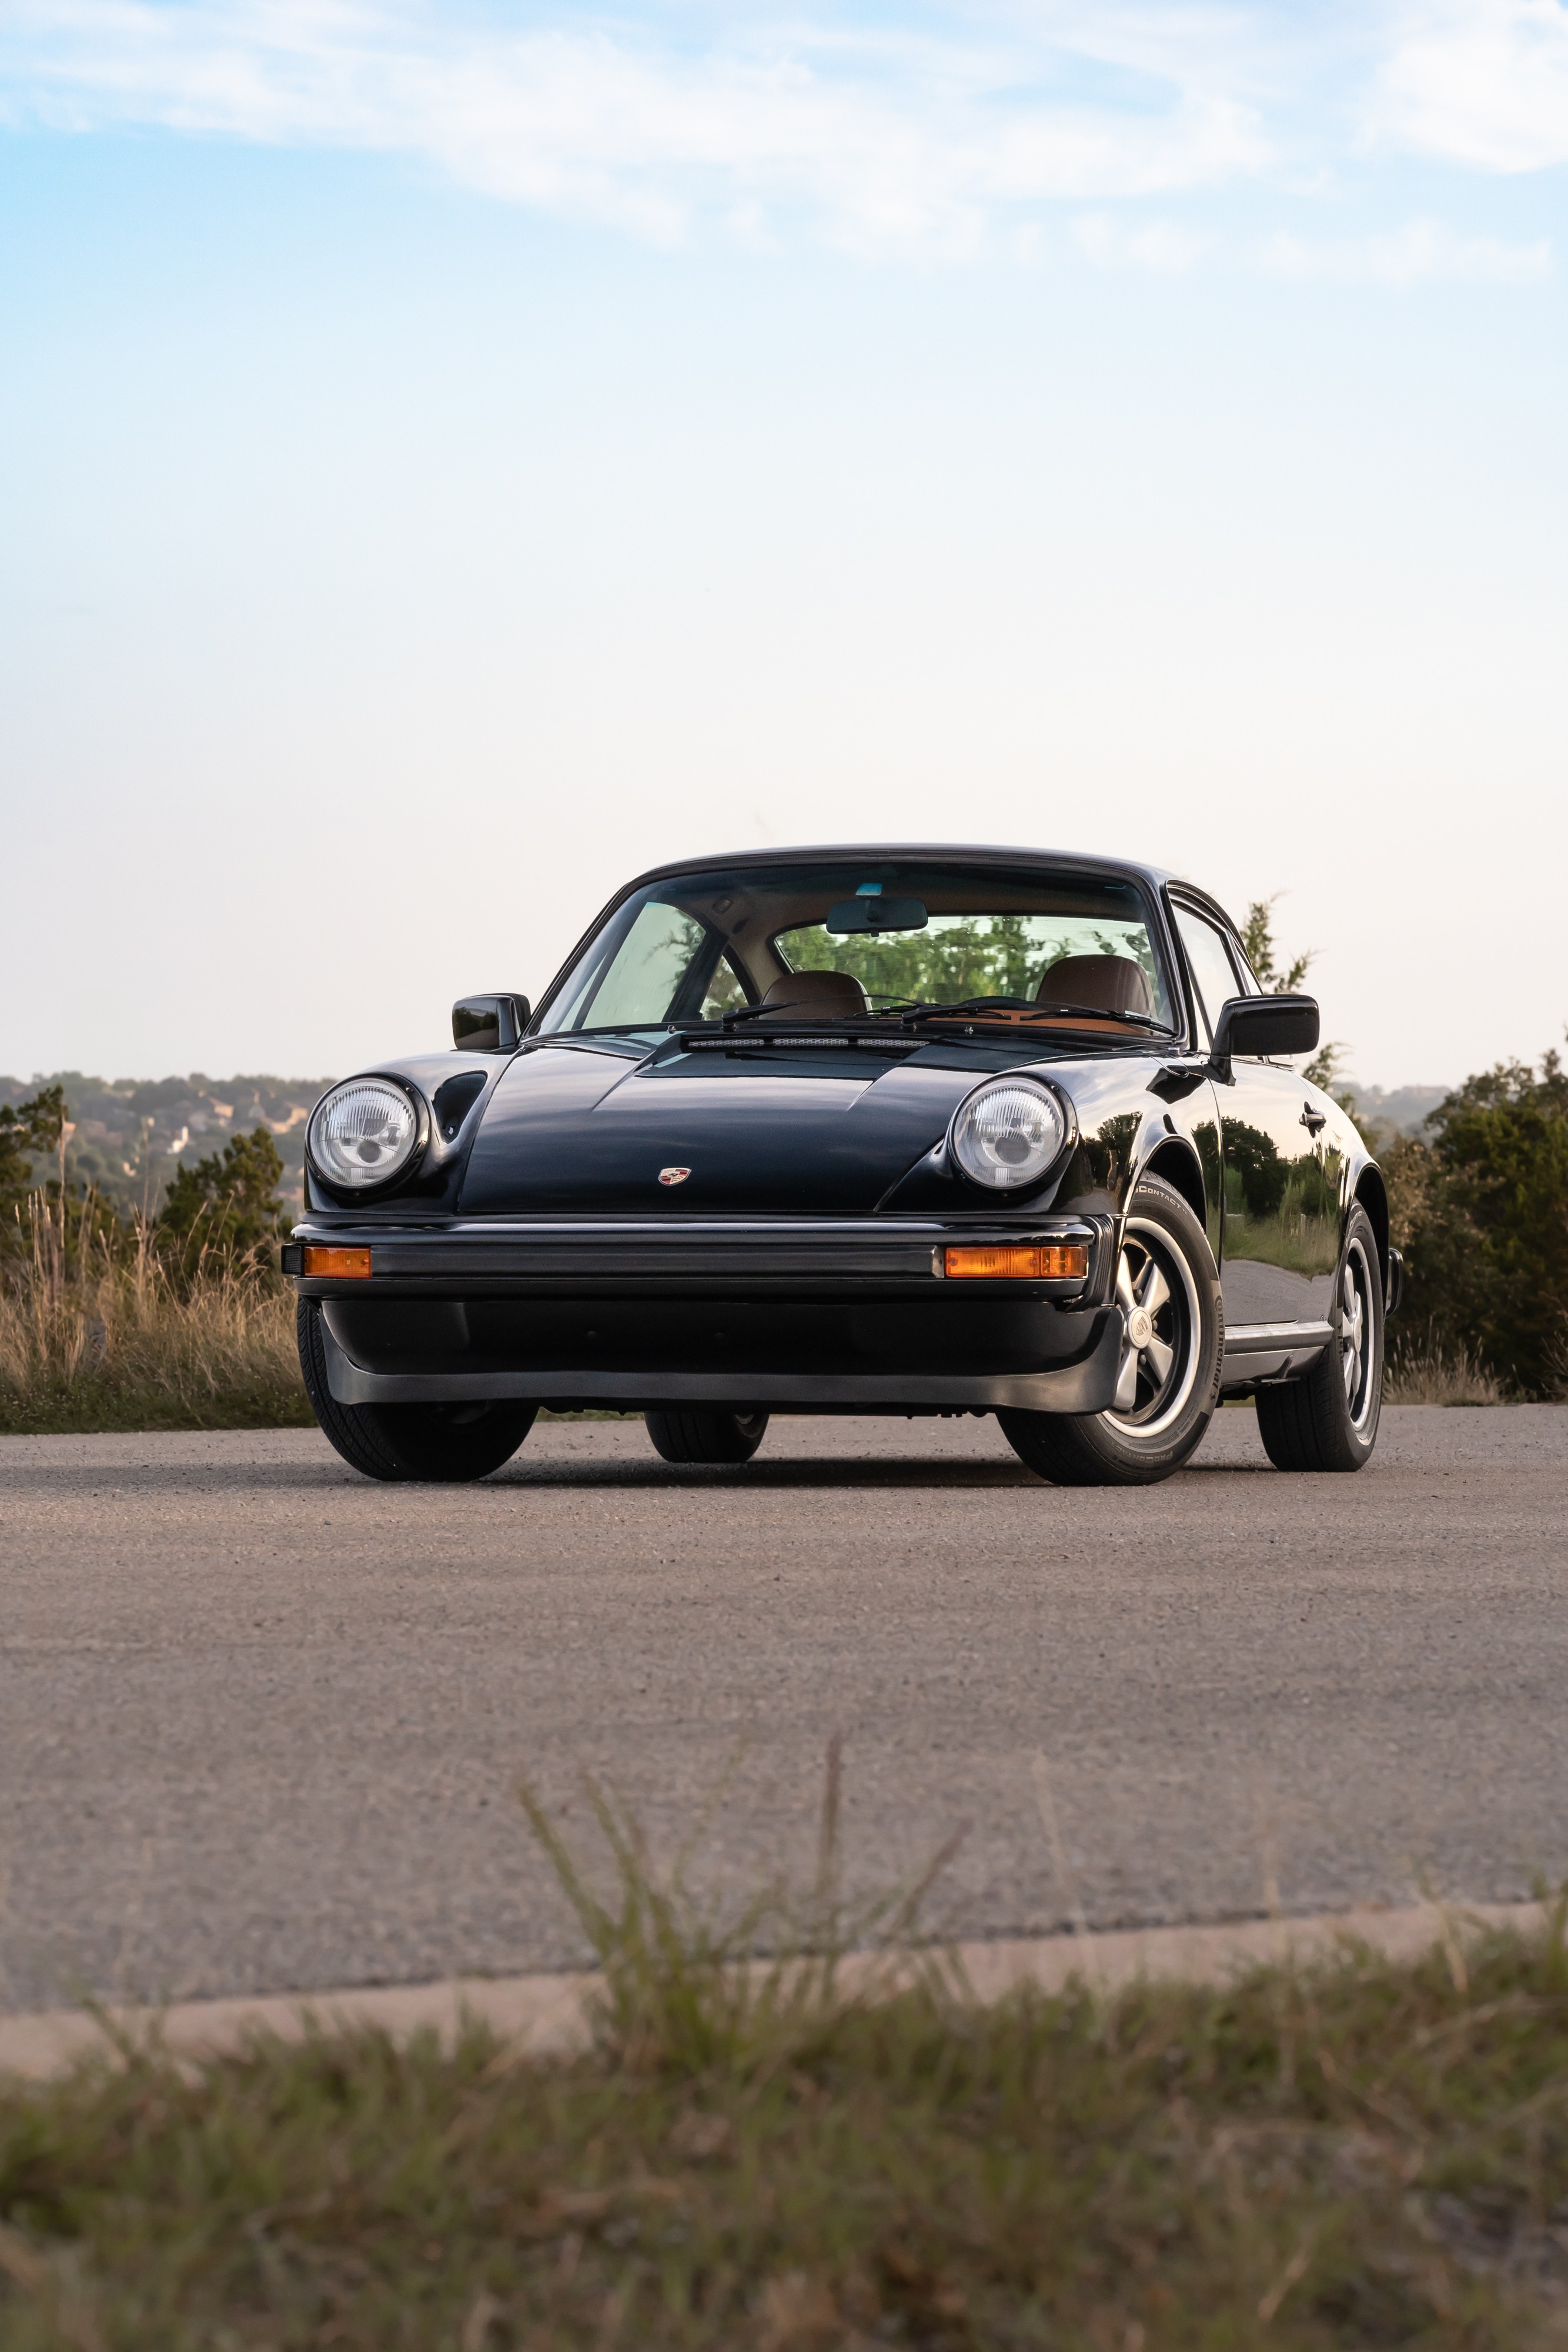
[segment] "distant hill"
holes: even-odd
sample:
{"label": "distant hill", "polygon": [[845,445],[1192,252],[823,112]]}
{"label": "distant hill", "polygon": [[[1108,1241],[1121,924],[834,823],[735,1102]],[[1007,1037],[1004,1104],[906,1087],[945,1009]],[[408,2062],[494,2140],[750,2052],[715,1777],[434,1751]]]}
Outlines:
{"label": "distant hill", "polygon": [[1387,1090],[1374,1087],[1364,1087],[1352,1083],[1350,1089],[1355,1101],[1357,1115],[1378,1126],[1387,1127],[1406,1134],[1416,1132],[1452,1089],[1437,1086],[1414,1086]]}
{"label": "distant hill", "polygon": [[266,1125],[271,1131],[286,1169],[281,1192],[287,1206],[298,1210],[302,1204],[304,1129],[310,1110],[331,1079],[287,1079],[263,1074],[214,1080],[201,1073],[154,1080],[106,1079],[75,1071],[35,1075],[29,1081],[0,1076],[0,1103],[16,1104],[55,1082],[63,1086],[70,1125],[66,1144],[68,1178],[93,1184],[121,1211],[156,1210],[175,1169],[216,1151],[233,1136]]}
{"label": "distant hill", "polygon": [[[216,1080],[200,1073],[153,1080],[107,1080],[73,1070],[36,1076],[27,1081],[0,1076],[0,1103],[17,1103],[57,1081],[64,1087],[71,1127],[66,1146],[68,1177],[93,1184],[123,1213],[138,1207],[155,1212],[177,1165],[193,1162],[219,1150],[229,1138],[264,1124],[271,1129],[286,1170],[281,1192],[287,1208],[302,1208],[304,1129],[310,1109],[332,1079],[288,1079],[267,1075],[246,1075]],[[1378,1126],[1414,1133],[1447,1095],[1447,1087],[1416,1086],[1386,1090],[1377,1087],[1354,1087],[1358,1114]]]}

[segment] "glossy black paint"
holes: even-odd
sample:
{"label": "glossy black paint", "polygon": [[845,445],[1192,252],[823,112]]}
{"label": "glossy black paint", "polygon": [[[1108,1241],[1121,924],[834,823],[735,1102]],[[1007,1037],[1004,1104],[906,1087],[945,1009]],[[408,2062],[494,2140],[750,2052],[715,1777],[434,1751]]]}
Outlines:
{"label": "glossy black paint", "polygon": [[1228,1060],[1234,1056],[1287,1056],[1316,1050],[1320,1035],[1319,1008],[1314,999],[1296,994],[1281,993],[1256,998],[1231,998],[1223,1004],[1213,1043],[1216,1059]]}
{"label": "glossy black paint", "polygon": [[531,1019],[528,1000],[520,994],[500,992],[471,995],[455,1003],[452,1009],[452,1032],[455,1048],[462,1053],[515,1052]]}
{"label": "glossy black paint", "polygon": [[673,1163],[692,1169],[680,1188],[680,1212],[696,1214],[870,1215],[946,1129],[953,1111],[975,1084],[975,1074],[852,1046],[816,1051],[749,1046],[724,1055],[659,1048],[644,1059],[597,1053],[580,1045],[548,1045],[516,1060],[498,1086],[472,1151],[461,1203],[465,1215],[636,1212],[659,1199],[658,1171]]}
{"label": "glossy black paint", "polygon": [[[1383,1179],[1338,1104],[1282,1065],[1214,1048],[1171,914],[1171,889],[1235,941],[1234,927],[1207,896],[1148,867],[1031,852],[876,845],[683,861],[630,882],[569,956],[563,973],[624,897],[652,881],[722,864],[930,856],[1130,879],[1143,885],[1185,1023],[1178,1037],[1105,1041],[948,1029],[892,1045],[734,1045],[539,1036],[557,979],[515,1054],[419,1055],[382,1068],[432,1104],[431,1144],[409,1177],[380,1197],[345,1199],[308,1170],[301,1238],[371,1240],[371,1283],[298,1282],[303,1294],[324,1298],[345,1398],[554,1393],[634,1403],[682,1397],[779,1399],[914,1410],[1010,1402],[1084,1412],[1108,1404],[1106,1336],[1119,1218],[1145,1171],[1174,1183],[1201,1218],[1222,1272],[1229,1337],[1226,1385],[1238,1389],[1302,1368],[1331,1335],[1337,1252],[1353,1202],[1367,1206],[1394,1295]],[[1025,1197],[983,1194],[954,1164],[946,1142],[952,1116],[976,1084],[1012,1067],[1046,1078],[1072,1108],[1076,1132],[1044,1181]],[[1090,1284],[951,1283],[940,1272],[946,1240],[1052,1234],[1087,1220],[1097,1239]],[[1231,1026],[1305,1015],[1254,996]],[[787,1237],[818,1236],[820,1263],[788,1259]],[[834,1257],[828,1238],[847,1234],[869,1263]]]}

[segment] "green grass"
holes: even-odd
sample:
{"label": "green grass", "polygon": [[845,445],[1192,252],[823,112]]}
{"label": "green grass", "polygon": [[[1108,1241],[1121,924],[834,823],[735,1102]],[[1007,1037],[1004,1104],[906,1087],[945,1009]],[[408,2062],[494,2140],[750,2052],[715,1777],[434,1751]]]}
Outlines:
{"label": "green grass", "polygon": [[193,1395],[172,1393],[162,1382],[110,1380],[37,1388],[0,1399],[0,1435],[39,1435],[162,1433],[316,1427],[315,1420],[302,1389],[296,1395],[268,1383],[225,1382]]}
{"label": "green grass", "polygon": [[477,2029],[453,2052],[367,2034],[254,2047],[195,2072],[145,2048],[41,2087],[0,2088],[0,2341],[8,2352],[364,2347],[364,2352],[512,2352],[512,2347],[713,2347],[713,2352],[814,2352],[890,2344],[980,2351],[1140,2352],[1140,2347],[1539,2347],[1564,2341],[1568,2263],[1568,1972],[1561,1915],[1537,1941],[1492,1935],[1403,1968],[1358,1950],[1307,1969],[1260,1969],[1221,1991],[1156,1983],[1105,1998],[1081,1988],[982,2008],[938,1965],[895,1999],[849,2000],[835,1961],[847,1934],[906,1934],[911,1904],[848,1920],[833,1901],[832,1820],[813,1896],[792,1909],[781,1963],[738,1969],[736,1953],[786,1923],[774,1897],[718,1930],[673,1885],[661,1891],[626,1821],[604,1806],[617,1889],[602,1900],[536,1809],[535,1820],[608,1969],[609,1997],[593,2049],[567,2062],[525,2063]]}

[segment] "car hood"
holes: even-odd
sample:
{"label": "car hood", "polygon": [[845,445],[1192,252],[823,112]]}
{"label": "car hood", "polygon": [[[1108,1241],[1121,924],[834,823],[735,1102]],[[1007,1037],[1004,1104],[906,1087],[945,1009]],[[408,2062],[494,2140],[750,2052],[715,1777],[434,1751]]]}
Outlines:
{"label": "car hood", "polygon": [[[463,1216],[551,1213],[849,1215],[867,1213],[945,1134],[953,1108],[987,1073],[986,1066],[936,1066],[847,1049],[735,1055],[663,1052],[634,1061],[622,1053],[574,1045],[528,1050],[510,1063],[488,1102],[468,1160],[459,1204]],[[689,1169],[678,1185],[660,1184],[660,1171]]]}

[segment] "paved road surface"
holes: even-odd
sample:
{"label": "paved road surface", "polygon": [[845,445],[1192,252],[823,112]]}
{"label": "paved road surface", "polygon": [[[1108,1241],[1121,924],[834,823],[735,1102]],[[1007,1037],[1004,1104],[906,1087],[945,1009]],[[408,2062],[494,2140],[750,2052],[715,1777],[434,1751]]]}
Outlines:
{"label": "paved road surface", "polygon": [[[829,1736],[846,1738],[848,1864],[857,1885],[883,1885],[967,1830],[946,1885],[952,1920],[970,1934],[1058,1927],[1078,1904],[1101,1926],[1235,1916],[1260,1908],[1271,1875],[1287,1910],[1408,1898],[1417,1873],[1455,1896],[1511,1898],[1568,1867],[1568,1410],[1396,1411],[1360,1477],[1288,1477],[1268,1468],[1249,1411],[1228,1410],[1187,1473],[1147,1493],[1053,1491],[1020,1468],[991,1423],[781,1420],[744,1472],[675,1472],[657,1461],[638,1424],[545,1424],[501,1476],[476,1489],[381,1488],[356,1478],[313,1433],[0,1440],[0,2004],[30,2008],[86,1987],[125,1997],[291,1989],[552,1964],[581,1950],[529,1843],[511,1790],[524,1769],[580,1824],[583,1769],[617,1779],[659,1840],[689,1826],[727,1767],[728,1793],[704,1847],[705,1869],[733,1886],[807,1853]],[[1042,1827],[1031,1759],[1046,1757],[1063,1869]]]}

